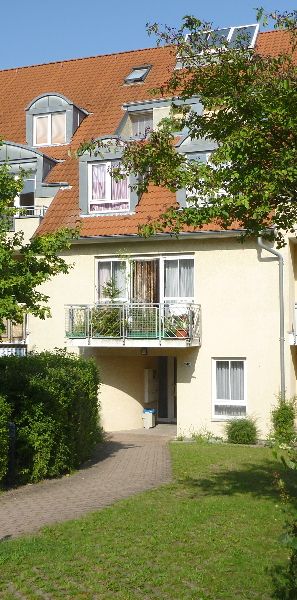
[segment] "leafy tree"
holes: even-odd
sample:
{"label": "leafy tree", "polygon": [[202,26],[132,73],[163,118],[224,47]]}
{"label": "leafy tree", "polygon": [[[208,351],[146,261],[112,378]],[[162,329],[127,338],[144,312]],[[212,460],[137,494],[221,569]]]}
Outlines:
{"label": "leafy tree", "polygon": [[68,273],[69,265],[58,255],[69,246],[71,239],[76,235],[76,231],[63,229],[54,234],[35,237],[28,243],[24,243],[23,233],[16,233],[9,231],[16,210],[13,205],[14,199],[21,190],[23,185],[23,178],[15,179],[7,165],[0,167],[0,301],[0,334],[4,329],[4,323],[6,319],[11,319],[15,323],[21,323],[25,313],[31,313],[43,319],[50,314],[49,308],[46,304],[49,297],[41,292],[39,286],[58,273]]}
{"label": "leafy tree", "polygon": [[[273,22],[275,28],[283,28],[288,39],[287,50],[277,56],[259,55],[257,51],[246,49],[244,34],[233,47],[220,39],[219,31],[209,40],[204,33],[214,28],[210,24],[190,16],[184,17],[180,30],[167,27],[162,32],[157,24],[148,26],[149,32],[157,35],[158,44],[171,44],[184,68],[174,70],[167,83],[158,90],[159,95],[185,100],[198,96],[204,108],[203,114],[198,114],[185,105],[183,107],[172,105],[172,117],[164,120],[158,130],[151,133],[148,140],[127,143],[123,158],[126,171],[142,175],[138,189],[140,193],[146,191],[150,182],[174,191],[186,188],[190,197],[188,207],[181,211],[173,207],[155,222],[151,222],[142,228],[142,234],[149,235],[167,228],[178,233],[184,225],[199,229],[205,224],[214,221],[224,227],[243,227],[247,235],[257,235],[273,222],[273,230],[279,247],[285,245],[285,232],[294,232],[297,221],[297,71],[295,63],[297,38],[297,12],[265,15],[261,8],[256,16]],[[177,153],[173,143],[176,132],[187,129],[191,139],[203,138],[216,140],[218,146],[211,156],[211,161],[205,164],[187,160],[184,155]]]}

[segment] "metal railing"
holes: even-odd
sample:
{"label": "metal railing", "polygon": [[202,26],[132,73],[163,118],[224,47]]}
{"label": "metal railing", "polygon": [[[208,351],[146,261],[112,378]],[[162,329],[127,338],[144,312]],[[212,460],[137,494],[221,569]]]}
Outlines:
{"label": "metal railing", "polygon": [[196,304],[166,303],[161,304],[133,303],[99,303],[93,306],[87,305],[70,305],[65,307],[65,328],[67,337],[73,339],[85,338],[98,339],[153,339],[158,340],[183,339],[188,341],[201,338],[201,306]]}
{"label": "metal railing", "polygon": [[44,217],[47,210],[47,206],[29,206],[27,207],[22,207],[15,213],[14,218],[40,217],[42,218]]}

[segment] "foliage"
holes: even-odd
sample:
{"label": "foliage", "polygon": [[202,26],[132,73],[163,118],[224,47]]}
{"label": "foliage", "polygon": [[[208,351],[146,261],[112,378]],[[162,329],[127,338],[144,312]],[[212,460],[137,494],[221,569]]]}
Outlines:
{"label": "foliage", "polygon": [[[138,600],[159,598],[169,600],[267,600],[272,598],[272,585],[269,569],[286,560],[287,550],[277,542],[283,523],[283,514],[280,509],[272,475],[278,464],[272,457],[270,448],[221,445],[203,445],[172,443],[171,450],[174,478],[171,483],[127,499],[78,519],[43,529],[38,536],[24,536],[0,543],[0,594],[8,600],[18,593],[28,600],[35,600],[39,597],[68,598],[76,600],[99,598],[103,600]],[[128,486],[127,473],[122,473],[123,485]]]}
{"label": "foliage", "polygon": [[[153,93],[166,98],[178,98],[179,102],[172,103],[172,113],[146,141],[126,142],[121,168],[140,176],[137,189],[140,194],[147,190],[149,183],[166,187],[173,191],[187,188],[189,205],[181,211],[174,206],[156,221],[148,222],[141,230],[142,235],[150,235],[166,229],[177,234],[185,225],[198,229],[213,221],[224,227],[243,228],[246,235],[258,235],[270,225],[273,216],[274,230],[266,233],[268,237],[275,235],[279,247],[284,245],[285,232],[294,232],[297,219],[297,170],[296,153],[297,131],[297,69],[293,59],[297,41],[297,10],[290,13],[268,15],[276,28],[284,28],[287,42],[278,56],[268,56],[245,48],[244,39],[238,39],[235,47],[218,41],[219,33],[209,42],[204,32],[215,29],[211,24],[186,15],[179,30],[167,26],[163,32],[156,23],[148,27],[149,33],[157,35],[157,44],[170,45],[184,68],[174,70],[168,81]],[[176,151],[174,144],[175,132],[187,132],[191,139],[217,140],[217,147],[208,163],[188,161],[185,155]],[[195,112],[184,102],[194,98],[200,100],[204,108]],[[264,18],[264,10],[259,10],[257,18]],[[91,142],[88,147],[94,151],[97,142]]]}
{"label": "foliage", "polygon": [[53,477],[72,470],[89,457],[99,435],[98,404],[97,392],[99,383],[98,371],[94,362],[67,353],[62,349],[54,352],[43,352],[39,354],[30,354],[26,357],[0,357],[0,393],[5,393],[11,409],[11,419],[16,425],[16,471],[20,482],[37,481],[46,477]]}
{"label": "foliage", "polygon": [[[274,592],[273,597],[282,600],[295,600],[297,596],[297,524],[296,505],[294,502],[296,494],[293,495],[282,475],[276,471],[275,476],[276,485],[279,491],[283,509],[286,516],[285,531],[281,538],[282,543],[289,551],[289,555],[287,563],[283,566],[279,566],[277,569],[272,571],[272,576],[274,584]],[[283,464],[288,471],[293,471],[296,477],[297,467],[297,446],[295,437],[295,442],[288,445],[281,445],[281,460]],[[281,433],[289,431],[286,429],[281,429]],[[275,455],[280,451],[276,446]]]}
{"label": "foliage", "polygon": [[223,438],[219,436],[214,435],[212,432],[204,428],[203,428],[199,431],[194,431],[191,435],[192,440],[200,444],[208,443],[213,444],[218,444],[223,443]]}
{"label": "foliage", "polygon": [[[92,311],[91,321],[92,329],[92,335],[95,337],[120,337],[121,333],[121,311],[120,307],[110,306],[107,303],[106,306],[102,306],[95,307]],[[112,279],[103,286],[103,295],[106,300],[111,303],[116,303],[120,295],[120,291]]]}
{"label": "foliage", "polygon": [[235,419],[227,423],[226,428],[227,438],[229,443],[238,444],[256,444],[257,440],[257,428],[254,420],[251,418],[246,417],[246,418]]}
{"label": "foliage", "polygon": [[9,420],[11,412],[11,409],[5,397],[0,396],[0,483],[5,476],[7,472],[8,463],[9,441]]}
{"label": "foliage", "polygon": [[295,419],[296,413],[296,398],[288,399],[284,399],[279,395],[277,405],[272,411],[272,419],[273,429],[272,436],[274,441],[278,444],[291,444],[296,437]]}
{"label": "foliage", "polygon": [[0,166],[0,212],[1,216],[0,223],[0,333],[5,329],[5,319],[10,319],[15,323],[22,323],[24,314],[31,313],[43,319],[51,313],[46,305],[49,297],[40,291],[40,285],[59,273],[67,273],[70,267],[59,254],[69,246],[72,238],[77,235],[77,230],[62,229],[53,234],[35,237],[25,245],[23,233],[15,233],[8,231],[16,213],[14,206],[14,199],[20,192],[23,186],[23,179],[21,175],[17,180],[9,171],[8,165]]}

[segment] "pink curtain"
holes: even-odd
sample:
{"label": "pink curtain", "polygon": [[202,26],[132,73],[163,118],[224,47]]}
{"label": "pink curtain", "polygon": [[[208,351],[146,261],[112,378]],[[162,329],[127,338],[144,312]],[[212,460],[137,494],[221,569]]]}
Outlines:
{"label": "pink curtain", "polygon": [[97,164],[92,166],[92,199],[94,200],[101,199],[105,199],[106,195],[106,164]]}
{"label": "pink curtain", "polygon": [[[115,180],[112,176],[112,171],[111,174],[112,179],[111,184],[111,200],[124,200],[128,198],[128,179],[126,176],[125,178],[118,181]],[[115,163],[115,167],[119,167],[119,163]]]}

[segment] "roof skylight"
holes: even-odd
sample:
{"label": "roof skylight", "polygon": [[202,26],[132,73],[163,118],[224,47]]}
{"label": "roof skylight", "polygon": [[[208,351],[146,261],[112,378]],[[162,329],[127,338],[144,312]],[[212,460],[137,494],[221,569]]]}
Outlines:
{"label": "roof skylight", "polygon": [[132,84],[136,82],[139,82],[144,81],[151,67],[150,65],[146,65],[148,66],[144,66],[134,67],[125,79],[125,83]]}
{"label": "roof skylight", "polygon": [[248,25],[226,28],[223,28],[210,31],[202,31],[195,34],[188,34],[185,39],[191,41],[199,46],[199,42],[201,41],[202,52],[208,50],[220,49],[226,46],[235,47],[240,46],[246,48],[253,48],[255,44],[259,28],[259,24],[254,24]]}

